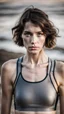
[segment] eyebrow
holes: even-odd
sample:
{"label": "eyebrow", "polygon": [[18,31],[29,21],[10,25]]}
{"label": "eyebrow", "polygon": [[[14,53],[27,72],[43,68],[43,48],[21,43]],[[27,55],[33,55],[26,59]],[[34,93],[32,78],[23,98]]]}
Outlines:
{"label": "eyebrow", "polygon": [[31,34],[32,36],[32,32],[28,31],[24,31],[24,34]]}
{"label": "eyebrow", "polygon": [[[30,31],[26,31],[28,30],[24,31],[24,33],[33,33]],[[43,31],[38,31],[35,33],[43,33]]]}

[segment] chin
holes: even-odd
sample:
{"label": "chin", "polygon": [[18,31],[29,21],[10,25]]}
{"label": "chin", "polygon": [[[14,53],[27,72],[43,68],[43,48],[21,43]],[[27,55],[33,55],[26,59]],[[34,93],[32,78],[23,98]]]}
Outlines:
{"label": "chin", "polygon": [[41,49],[40,51],[34,50],[36,51],[32,50],[34,51],[27,51],[31,54],[37,54],[41,52]]}

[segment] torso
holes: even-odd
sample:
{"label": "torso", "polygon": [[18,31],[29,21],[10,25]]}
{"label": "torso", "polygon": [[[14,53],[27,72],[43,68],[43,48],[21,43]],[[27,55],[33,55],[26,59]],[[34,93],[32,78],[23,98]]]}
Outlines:
{"label": "torso", "polygon": [[[23,78],[28,81],[27,82],[33,82],[36,81],[37,83],[38,81],[44,80],[45,77],[46,77],[46,69],[47,69],[47,67],[44,67],[44,68],[41,67],[39,70],[38,67],[37,68],[35,68],[35,71],[33,69],[30,70],[26,68],[24,66],[22,72]],[[56,111],[47,111],[47,112],[44,112],[44,111],[36,111],[36,112],[35,111],[15,111],[15,114],[56,114]],[[52,89],[54,91],[54,94],[56,91],[54,90],[54,88],[51,83]],[[47,79],[47,81],[51,81]],[[44,69],[44,72],[43,72],[43,69]],[[28,74],[27,76],[26,74]],[[44,74],[42,75],[42,74]],[[36,77],[34,78],[34,77]],[[26,72],[27,72],[27,73]],[[38,73],[37,72],[38,72]],[[37,73],[37,74],[36,74]],[[32,75],[33,74],[33,75]],[[36,75],[37,75],[37,76]],[[43,77],[43,78],[42,78]],[[46,80],[45,80],[46,81]],[[45,83],[45,82],[44,83]],[[45,88],[45,87],[44,87]],[[39,89],[38,89],[39,90]],[[47,91],[47,90],[46,91]],[[51,91],[52,92],[52,91]],[[46,93],[46,92],[45,92]]]}
{"label": "torso", "polygon": [[[15,59],[7,61],[4,65],[5,67],[5,73],[8,74],[5,78],[7,79],[5,80],[10,80],[8,81],[13,83],[8,83],[9,90],[10,94],[12,92],[12,88],[15,82],[16,77],[16,73],[17,69],[16,70],[17,63],[17,59]],[[63,73],[64,69],[64,65],[63,62],[59,61],[56,61],[55,73],[55,77],[57,81],[59,89],[60,89],[60,95],[62,92],[62,86],[60,85],[63,81],[63,78],[62,78],[64,71]],[[54,111],[46,111],[48,112],[44,111],[35,111],[37,112],[33,111],[21,111],[23,110],[19,111],[15,109],[14,113],[15,111],[15,114],[56,114],[56,111],[52,110]],[[41,75],[40,73],[40,77],[39,79],[39,74],[37,79],[35,78],[31,79],[30,77],[30,80],[29,79],[26,74],[28,73],[24,73],[24,71],[22,71],[22,74],[23,78],[25,78],[25,80],[31,81],[33,82],[34,81],[39,81],[43,79],[44,79],[45,75],[46,76],[46,72],[47,66],[45,66],[44,71],[45,69],[44,74],[44,75]],[[56,92],[58,90],[57,86],[54,80],[53,76],[52,75],[52,80],[55,86]],[[43,67],[42,69],[39,69],[39,72],[41,70],[43,73]],[[25,70],[28,70],[26,69],[25,68],[24,66],[24,69]],[[9,97],[9,102],[11,100]],[[54,90],[54,87],[53,88]]]}

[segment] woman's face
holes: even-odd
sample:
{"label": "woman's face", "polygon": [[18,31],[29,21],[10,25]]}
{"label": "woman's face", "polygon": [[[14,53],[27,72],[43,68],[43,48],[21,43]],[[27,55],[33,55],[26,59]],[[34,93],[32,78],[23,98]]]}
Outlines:
{"label": "woman's face", "polygon": [[31,22],[29,21],[30,22],[26,22],[25,25],[22,35],[23,43],[28,52],[34,54],[39,53],[42,49],[45,43],[45,40],[46,38],[44,34],[39,26],[37,26]]}

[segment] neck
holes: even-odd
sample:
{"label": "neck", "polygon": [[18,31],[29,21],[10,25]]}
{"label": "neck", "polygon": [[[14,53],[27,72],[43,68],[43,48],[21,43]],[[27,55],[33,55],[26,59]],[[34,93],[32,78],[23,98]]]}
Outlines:
{"label": "neck", "polygon": [[26,59],[27,57],[28,62],[35,66],[36,65],[40,64],[45,63],[47,62],[48,58],[43,49],[39,54],[31,54],[27,52]]}

